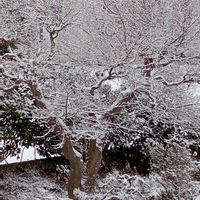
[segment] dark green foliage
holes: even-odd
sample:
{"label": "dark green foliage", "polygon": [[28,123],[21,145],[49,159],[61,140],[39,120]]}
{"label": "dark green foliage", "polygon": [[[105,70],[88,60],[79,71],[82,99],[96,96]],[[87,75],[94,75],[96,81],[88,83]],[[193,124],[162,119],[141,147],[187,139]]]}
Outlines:
{"label": "dark green foliage", "polygon": [[12,155],[14,156],[21,152],[20,151],[21,147],[27,147],[27,148],[32,146],[36,147],[40,154],[44,156],[49,157],[53,154],[61,154],[61,151],[58,145],[60,144],[61,140],[59,134],[50,129],[48,123],[48,119],[40,120],[42,119],[33,119],[32,111],[36,108],[34,104],[34,99],[29,87],[25,84],[18,84],[13,90],[7,94],[0,96],[0,140],[4,142],[0,150],[0,157],[5,157],[8,155]]}
{"label": "dark green foliage", "polygon": [[[138,112],[132,120],[128,121],[126,115],[131,112],[130,108],[126,108],[130,110],[123,113],[114,119],[112,119],[112,124],[116,124],[116,126],[113,126],[113,131],[107,137],[107,142],[103,150],[103,159],[101,171],[103,173],[111,171],[114,167],[125,172],[127,169],[127,165],[129,168],[129,172],[138,173],[142,175],[149,175],[151,168],[151,160],[150,149],[159,144],[163,144],[166,145],[173,138],[175,130],[173,125],[169,123],[157,122],[155,123],[152,118],[152,114],[146,111],[142,111]],[[176,130],[180,131],[179,129]],[[120,124],[120,126],[117,125]]]}
{"label": "dark green foliage", "polygon": [[[142,175],[148,175],[150,171],[151,157],[149,152],[148,145],[147,146],[143,137],[138,138],[134,140],[134,139],[130,140],[130,138],[123,138],[123,136],[117,135],[118,136],[110,135],[110,136],[107,143],[104,147],[103,152],[103,159],[102,166],[100,172],[104,173],[110,171],[114,168],[124,171],[128,170],[128,172],[138,173]],[[127,166],[129,166],[128,168],[127,170]]]}
{"label": "dark green foliage", "polygon": [[73,126],[74,124],[73,120],[70,118],[66,118],[65,120],[65,124],[68,126]]}
{"label": "dark green foliage", "polygon": [[52,147],[60,143],[60,140],[58,136],[57,136],[52,132],[50,132],[48,126],[44,121],[36,120],[30,117],[29,118],[25,118],[20,115],[14,107],[10,106],[1,106],[0,109],[2,114],[0,116],[0,128],[1,132],[0,139],[4,141],[4,152],[5,154],[14,155],[18,154],[21,146],[25,147],[36,146],[41,154],[46,156],[48,157],[55,153],[60,154],[60,150],[58,149],[56,150]]}
{"label": "dark green foliage", "polygon": [[193,143],[189,145],[189,149],[191,150],[191,153],[195,159],[200,160],[200,142],[193,142]]}
{"label": "dark green foliage", "polygon": [[7,53],[9,53],[9,47],[13,49],[14,49],[18,48],[16,47],[16,43],[15,40],[6,40],[2,38],[0,38],[0,56],[2,56]]}

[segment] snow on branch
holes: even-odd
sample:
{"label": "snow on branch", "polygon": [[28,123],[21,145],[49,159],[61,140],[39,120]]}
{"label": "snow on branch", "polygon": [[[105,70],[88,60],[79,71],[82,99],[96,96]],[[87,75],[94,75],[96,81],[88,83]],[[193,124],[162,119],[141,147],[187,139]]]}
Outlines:
{"label": "snow on branch", "polygon": [[198,78],[193,77],[197,74],[191,74],[193,75],[186,73],[188,74],[186,74],[181,78],[183,79],[177,82],[168,82],[162,77],[156,77],[155,80],[157,80],[164,84],[166,86],[178,86],[185,83],[189,84],[193,83],[197,83],[200,84],[200,79]]}

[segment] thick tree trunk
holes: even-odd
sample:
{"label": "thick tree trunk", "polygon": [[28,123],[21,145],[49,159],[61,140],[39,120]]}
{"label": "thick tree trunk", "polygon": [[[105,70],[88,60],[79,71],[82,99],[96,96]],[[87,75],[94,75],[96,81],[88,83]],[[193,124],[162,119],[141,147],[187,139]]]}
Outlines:
{"label": "thick tree trunk", "polygon": [[87,159],[88,159],[87,166],[87,179],[86,186],[88,191],[91,192],[94,190],[95,182],[97,176],[98,170],[99,170],[102,158],[102,151],[96,145],[96,140],[94,139],[90,139],[89,142],[88,152]]}
{"label": "thick tree trunk", "polygon": [[67,138],[66,136],[65,141],[62,151],[63,151],[65,157],[69,160],[70,164],[70,171],[68,183],[68,194],[69,198],[75,199],[74,194],[74,192],[73,194],[74,189],[79,188],[81,189],[81,180],[83,172],[83,167],[81,162],[81,158],[79,158],[76,154],[74,149],[73,148],[70,138]]}

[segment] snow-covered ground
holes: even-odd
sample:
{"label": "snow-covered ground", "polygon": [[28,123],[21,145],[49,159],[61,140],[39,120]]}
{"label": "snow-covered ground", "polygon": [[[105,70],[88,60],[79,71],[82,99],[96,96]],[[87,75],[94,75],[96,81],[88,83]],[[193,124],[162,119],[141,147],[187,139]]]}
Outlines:
{"label": "snow-covered ground", "polygon": [[[170,198],[171,193],[175,192],[170,190],[171,186],[162,179],[158,174],[154,174],[148,177],[133,176],[125,174],[121,174],[115,170],[112,174],[108,174],[105,178],[102,178],[98,180],[96,189],[94,194],[87,194],[78,190],[75,192],[78,199],[83,200],[149,200],[163,200],[167,198],[171,200],[175,199],[173,196]],[[42,177],[40,173],[36,171],[29,171],[21,173],[23,172],[17,174],[13,173],[5,174],[3,178],[0,179],[0,199],[5,200],[65,200],[69,199],[65,190],[66,187],[62,187],[59,185],[57,180],[47,177]],[[187,200],[200,200],[200,182],[191,182],[186,189],[190,191],[191,198],[176,198],[178,199]],[[169,187],[167,189],[167,184]]]}
{"label": "snow-covered ground", "polygon": [[17,174],[13,173],[6,174],[4,178],[0,180],[0,199],[5,200],[45,200],[67,199],[66,192],[57,184],[49,179],[42,177],[41,177],[39,173],[35,171],[30,171],[26,173]]}

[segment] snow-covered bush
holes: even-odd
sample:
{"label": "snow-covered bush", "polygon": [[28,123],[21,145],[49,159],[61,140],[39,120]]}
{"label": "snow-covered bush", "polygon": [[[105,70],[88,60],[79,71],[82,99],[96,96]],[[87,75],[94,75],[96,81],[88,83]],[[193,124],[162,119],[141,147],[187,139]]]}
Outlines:
{"label": "snow-covered bush", "polygon": [[194,160],[192,160],[189,148],[185,144],[181,145],[176,143],[164,145],[159,145],[159,146],[151,149],[152,163],[152,171],[158,174],[162,177],[161,183],[165,189],[157,199],[194,199],[195,196],[197,196],[200,190],[199,185],[200,187],[200,182],[197,182],[194,174],[200,172],[198,165]]}

